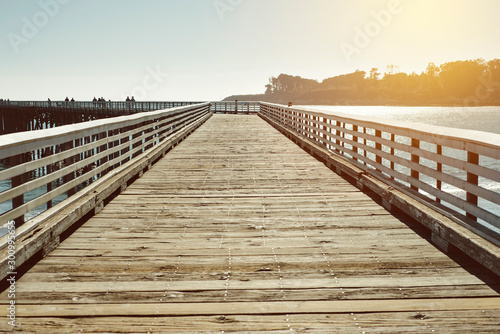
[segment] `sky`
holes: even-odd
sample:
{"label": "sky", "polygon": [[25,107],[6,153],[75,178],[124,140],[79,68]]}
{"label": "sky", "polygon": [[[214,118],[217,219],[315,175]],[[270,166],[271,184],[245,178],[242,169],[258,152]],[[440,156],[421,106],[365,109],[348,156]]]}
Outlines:
{"label": "sky", "polygon": [[498,42],[500,1],[496,0],[0,0],[0,98],[15,100],[61,100],[67,97],[86,102],[96,96],[119,101],[133,95],[140,101],[200,101],[219,100],[234,94],[262,94],[270,77],[283,73],[321,81],[327,78],[360,70],[368,72],[374,67],[385,73],[388,64],[398,66],[400,71],[422,73],[430,62],[437,64],[459,60],[500,58],[500,46]]}

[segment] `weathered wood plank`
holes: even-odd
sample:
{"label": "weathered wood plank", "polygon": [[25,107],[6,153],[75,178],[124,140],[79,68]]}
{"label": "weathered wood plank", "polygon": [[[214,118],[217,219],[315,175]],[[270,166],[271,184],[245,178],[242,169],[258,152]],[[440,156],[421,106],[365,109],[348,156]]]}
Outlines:
{"label": "weathered wood plank", "polygon": [[50,307],[42,308],[37,305],[22,305],[18,307],[19,317],[69,317],[100,316],[183,316],[216,315],[220,314],[227,315],[289,314],[362,313],[387,312],[418,312],[441,311],[487,310],[500,311],[500,298],[468,298],[465,304],[462,299],[452,299],[393,300],[389,302],[382,300],[321,301],[307,302],[257,302],[250,305],[246,303],[179,303],[171,304],[167,303],[149,304],[105,304],[93,305],[79,304],[77,307],[73,305],[50,305]]}
{"label": "weathered wood plank", "polygon": [[318,333],[356,333],[364,331],[371,333],[396,333],[407,332],[421,334],[427,334],[431,332],[461,333],[468,334],[472,332],[487,333],[493,333],[497,331],[499,323],[499,316],[491,311],[434,311],[429,312],[368,313],[351,315],[347,314],[296,314],[289,317],[287,322],[283,315],[253,315],[181,316],[172,317],[162,316],[135,318],[129,317],[99,317],[51,318],[23,318],[20,326],[23,330],[40,333],[61,333],[63,328],[75,333],[85,330],[85,332],[144,333],[166,332],[185,333],[201,332],[206,333],[236,332],[241,333],[290,333],[290,328],[297,332]]}

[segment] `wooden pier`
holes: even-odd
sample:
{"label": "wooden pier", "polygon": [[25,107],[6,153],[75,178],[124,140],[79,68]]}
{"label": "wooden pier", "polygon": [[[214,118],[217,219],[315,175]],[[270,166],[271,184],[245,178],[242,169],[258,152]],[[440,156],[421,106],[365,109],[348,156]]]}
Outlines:
{"label": "wooden pier", "polygon": [[[256,115],[219,115],[215,114],[127,188],[35,265],[16,282],[16,328],[9,327],[6,317],[0,321],[0,332],[74,333],[129,332],[141,333],[182,332],[224,333],[235,332],[300,333],[497,333],[500,327],[500,280],[497,276],[457,250],[446,255],[431,243],[431,235],[426,227],[400,212],[390,212],[369,192],[363,192],[317,160]],[[9,301],[6,290],[0,297],[1,307],[5,310]]]}

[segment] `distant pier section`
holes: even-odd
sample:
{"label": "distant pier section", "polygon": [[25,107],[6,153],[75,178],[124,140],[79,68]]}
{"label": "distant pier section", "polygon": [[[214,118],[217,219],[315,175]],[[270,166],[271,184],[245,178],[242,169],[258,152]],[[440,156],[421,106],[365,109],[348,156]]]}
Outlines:
{"label": "distant pier section", "polygon": [[143,112],[167,109],[195,104],[200,102],[147,102],[125,101],[121,102],[113,101],[89,101],[85,102],[69,101],[0,101],[0,135],[3,134],[44,129],[64,125],[77,123],[118,116],[127,115]]}

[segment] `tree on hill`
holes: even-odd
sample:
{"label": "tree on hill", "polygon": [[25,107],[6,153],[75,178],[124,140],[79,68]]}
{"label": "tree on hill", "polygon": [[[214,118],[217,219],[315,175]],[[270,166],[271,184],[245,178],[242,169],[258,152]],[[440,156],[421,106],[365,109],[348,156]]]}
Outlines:
{"label": "tree on hill", "polygon": [[378,68],[372,68],[369,73],[358,70],[354,72],[325,79],[320,83],[316,80],[283,74],[269,79],[265,94],[267,100],[276,102],[293,101],[297,103],[314,104],[397,104],[415,105],[446,104],[456,105],[472,98],[475,104],[493,104],[500,105],[500,59],[496,59],[486,62],[482,59],[459,61],[445,63],[439,66],[433,63],[429,63],[425,71],[420,74],[414,73],[408,74],[400,72],[396,65],[388,65],[387,70],[382,78]]}
{"label": "tree on hill", "polygon": [[362,87],[365,82],[366,72],[357,70],[356,72],[348,74],[337,76],[323,80],[321,84],[321,89],[333,89],[337,88],[358,87]]}
{"label": "tree on hill", "polygon": [[440,71],[439,75],[444,91],[447,95],[461,98],[465,98],[474,94],[479,83],[479,79],[484,76],[487,66],[483,59],[449,62],[440,66]]}
{"label": "tree on hill", "polygon": [[318,88],[319,84],[316,80],[309,79],[305,79],[299,76],[292,76],[284,74],[280,74],[277,78],[272,76],[269,80],[269,84],[266,87],[266,94],[279,93],[293,93],[310,91]]}

